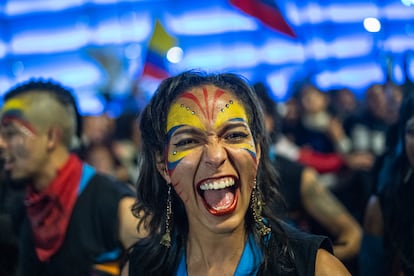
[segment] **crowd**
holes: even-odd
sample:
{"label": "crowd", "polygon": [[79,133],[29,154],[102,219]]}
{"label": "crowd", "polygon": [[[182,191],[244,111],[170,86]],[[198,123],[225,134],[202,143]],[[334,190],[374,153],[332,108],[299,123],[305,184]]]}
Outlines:
{"label": "crowd", "polygon": [[274,102],[271,91],[263,82],[252,83],[240,76],[226,73],[212,74],[195,71],[187,71],[163,81],[144,109],[113,118],[106,113],[81,116],[71,90],[52,80],[34,79],[19,84],[7,91],[0,109],[0,237],[0,275],[326,275],[410,275],[414,273],[413,231],[414,219],[410,212],[414,157],[414,98],[412,86],[399,86],[389,83],[371,85],[361,100],[348,88],[324,92],[311,83],[302,83],[286,102]]}

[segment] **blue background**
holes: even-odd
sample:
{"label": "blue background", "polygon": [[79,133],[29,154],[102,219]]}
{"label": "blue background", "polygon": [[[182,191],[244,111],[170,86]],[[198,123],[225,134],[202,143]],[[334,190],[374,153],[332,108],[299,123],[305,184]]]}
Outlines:
{"label": "blue background", "polygon": [[[2,0],[0,6],[0,96],[13,85],[33,77],[52,78],[74,88],[83,112],[89,113],[102,107],[102,100],[109,99],[113,106],[131,96],[131,91],[141,73],[155,20],[159,20],[170,34],[176,38],[183,51],[183,59],[178,63],[167,63],[169,71],[174,74],[186,69],[199,68],[215,71],[229,71],[242,74],[251,81],[264,81],[271,87],[275,101],[284,101],[291,95],[294,85],[305,78],[310,78],[323,90],[345,87],[350,88],[361,98],[367,86],[373,83],[385,82],[387,72],[391,72],[391,79],[399,84],[414,77],[414,5],[405,0],[405,4],[399,0],[364,1],[350,0],[300,0],[277,0],[280,10],[297,35],[297,38],[292,38],[266,26],[256,19],[242,12],[225,0],[192,1],[176,0],[89,0]],[[382,29],[376,33],[366,32],[362,21],[367,17],[375,17],[379,19]],[[141,104],[150,96],[157,82],[140,81]],[[409,71],[403,70],[406,63]]]}

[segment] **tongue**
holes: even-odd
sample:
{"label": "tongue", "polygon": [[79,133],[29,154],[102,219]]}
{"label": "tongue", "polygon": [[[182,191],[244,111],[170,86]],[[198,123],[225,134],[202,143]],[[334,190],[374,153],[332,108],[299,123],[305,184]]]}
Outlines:
{"label": "tongue", "polygon": [[204,198],[208,205],[217,210],[224,209],[230,206],[232,203],[234,199],[234,195],[230,188],[223,188],[225,189],[215,190],[209,190],[204,192]]}

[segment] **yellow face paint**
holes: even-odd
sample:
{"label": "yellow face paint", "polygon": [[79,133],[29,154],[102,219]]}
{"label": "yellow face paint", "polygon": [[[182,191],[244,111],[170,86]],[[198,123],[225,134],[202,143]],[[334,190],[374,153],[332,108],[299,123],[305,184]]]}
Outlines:
{"label": "yellow face paint", "polygon": [[[167,134],[173,128],[178,126],[187,125],[201,129],[205,129],[204,124],[201,120],[203,119],[214,123],[214,128],[218,127],[228,120],[238,118],[248,122],[246,112],[243,106],[237,100],[229,98],[231,95],[218,88],[213,92],[209,92],[206,87],[201,88],[196,88],[198,93],[192,92],[184,92],[170,108],[167,119]],[[227,103],[223,106],[217,106],[217,100],[225,98]]]}
{"label": "yellow face paint", "polygon": [[14,98],[5,102],[4,106],[1,110],[0,121],[2,124],[6,124],[12,122],[10,121],[16,122],[23,127],[27,131],[31,132],[32,134],[36,134],[36,128],[31,124],[29,119],[27,115],[28,107],[27,101],[23,100],[19,98]]}
{"label": "yellow face paint", "polygon": [[5,103],[2,109],[1,108],[1,113],[6,113],[7,111],[14,110],[24,110],[25,106],[24,102],[20,99],[16,99],[18,98],[14,99],[11,99],[5,102]]}
{"label": "yellow face paint", "polygon": [[[168,114],[167,121],[167,150],[168,166],[171,172],[176,166],[191,150],[182,150],[178,151],[169,149],[171,146],[169,142],[173,134],[178,130],[184,127],[189,127],[206,132],[207,128],[211,128],[215,131],[227,122],[234,121],[241,121],[248,124],[247,114],[244,107],[232,94],[210,85],[211,86],[197,87],[188,92],[184,92],[171,106]],[[254,156],[255,154],[255,146],[251,143],[245,143],[236,145],[245,149]]]}

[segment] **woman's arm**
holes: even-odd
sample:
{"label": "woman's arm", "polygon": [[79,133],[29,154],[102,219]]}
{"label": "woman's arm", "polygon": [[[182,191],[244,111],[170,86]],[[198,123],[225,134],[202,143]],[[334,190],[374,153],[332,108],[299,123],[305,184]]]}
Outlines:
{"label": "woman's arm", "polygon": [[340,276],[350,276],[351,274],[341,262],[341,261],[327,251],[323,249],[319,249],[317,253],[316,259],[315,270],[315,276],[333,276],[331,275]]}
{"label": "woman's arm", "polygon": [[310,168],[305,168],[302,173],[301,194],[303,205],[307,213],[328,230],[331,235],[335,238],[334,249],[334,255],[343,261],[356,257],[360,249],[362,234],[362,230],[359,224],[336,197],[322,185],[318,181],[317,172]]}

